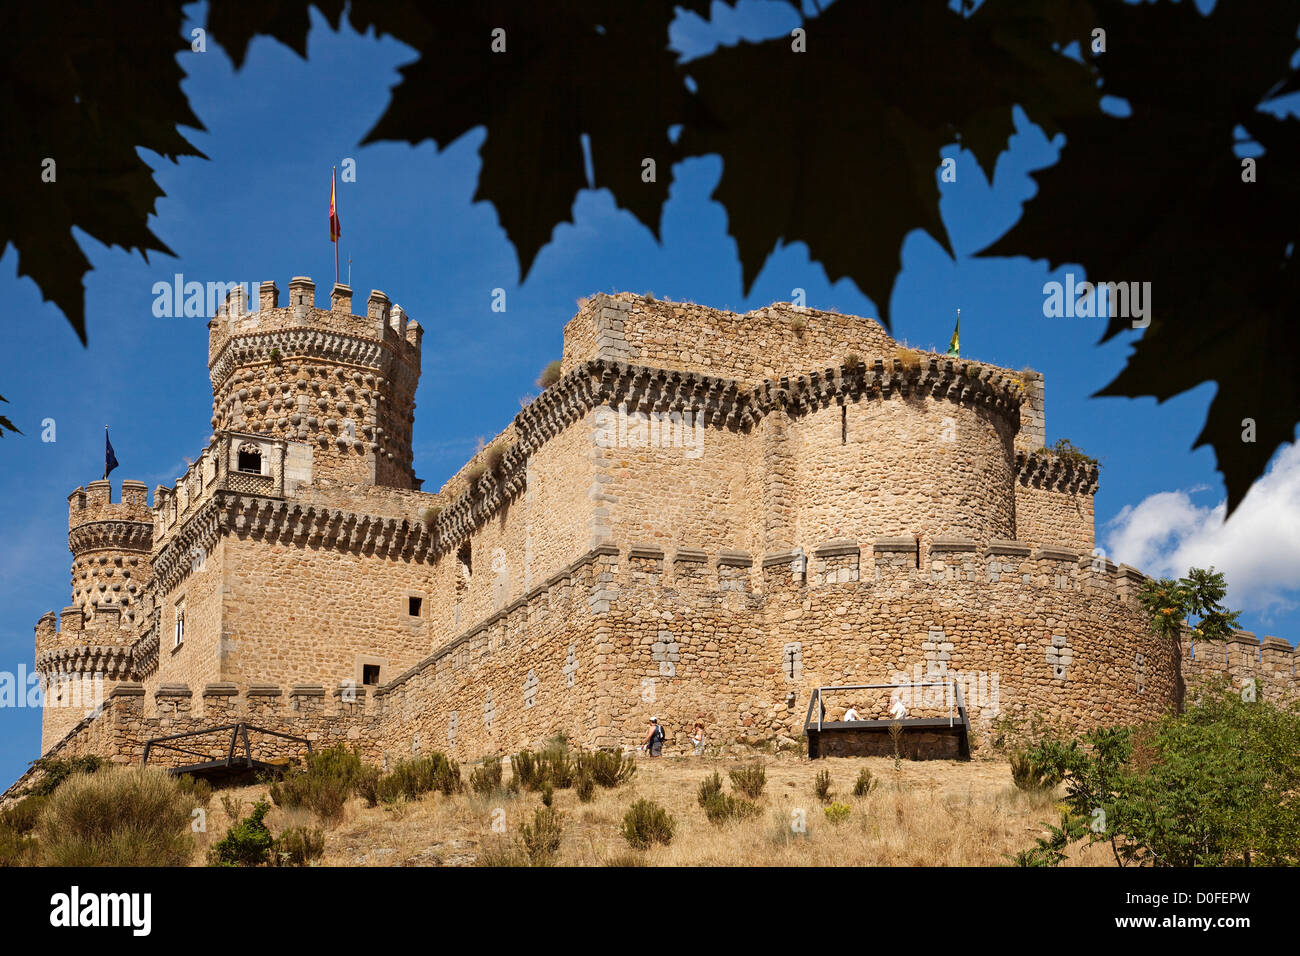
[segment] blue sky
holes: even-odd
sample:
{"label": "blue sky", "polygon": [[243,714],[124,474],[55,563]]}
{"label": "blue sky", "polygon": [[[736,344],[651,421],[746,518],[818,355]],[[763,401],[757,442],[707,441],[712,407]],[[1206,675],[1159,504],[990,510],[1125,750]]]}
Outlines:
{"label": "blue sky", "polygon": [[[219,45],[182,57],[186,93],[208,132],[185,131],[208,159],[171,163],[146,153],[164,192],[151,226],[176,255],[149,261],[77,235],[95,269],[86,277],[88,348],[81,348],[70,326],[29,279],[18,280],[15,250],[0,257],[0,293],[8,316],[8,347],[0,356],[0,391],[24,437],[6,436],[0,446],[0,514],[8,544],[0,558],[0,672],[32,667],[34,622],[70,601],[65,496],[101,475],[103,426],[109,423],[120,467],[111,477],[155,484],[174,481],[210,435],[206,319],[154,317],[152,285],[178,273],[198,282],[275,280],[283,292],[291,275],[312,275],[325,302],[334,266],[327,226],[329,168],[354,157],[358,181],[339,185],[345,281],[350,256],[355,303],[382,288],[426,328],[414,437],[417,473],[433,491],[473,452],[478,436],[492,436],[516,414],[542,366],[560,355],[562,329],[582,295],[625,289],[745,312],[806,289],[808,305],[874,317],[879,308],[846,280],[832,285],[801,243],[776,250],[747,297],[723,208],[709,199],[723,169],[716,156],[681,163],[663,219],[661,245],[605,192],[583,192],[522,285],[516,256],[488,203],[473,203],[484,131],[475,130],[439,153],[432,144],[356,146],[384,110],[399,67],[415,54],[393,40],[332,32],[314,12],[307,61],[270,39],[257,38],[238,74]],[[1160,573],[1213,563],[1229,572],[1230,602],[1245,609],[1244,627],[1294,641],[1300,631],[1300,455],[1289,445],[1275,457],[1271,473],[1226,526],[1222,521],[1223,488],[1210,449],[1189,451],[1215,390],[1212,383],[1158,406],[1153,400],[1089,399],[1122,368],[1131,337],[1096,347],[1104,319],[1043,317],[1043,284],[1079,266],[1048,272],[1045,262],[970,258],[1011,226],[1035,188],[1028,171],[1053,163],[1061,148],[1019,113],[1018,130],[989,185],[968,153],[946,149],[957,160],[958,182],[942,184],[942,212],[957,256],[954,262],[923,232],[909,235],[891,305],[895,336],[916,346],[946,349],[956,309],[961,307],[963,354],[1009,367],[1032,366],[1046,374],[1048,442],[1064,437],[1102,460],[1101,488],[1096,498],[1098,541],[1114,557]],[[785,33],[796,23],[787,4],[748,0],[735,11],[715,4],[712,24],[682,15],[671,33],[674,46],[694,56],[720,43]],[[0,707],[0,782],[12,781],[39,751],[39,711]],[[492,289],[506,289],[507,312],[491,311]],[[39,440],[45,418],[56,420],[56,442]],[[190,15],[202,24],[205,8],[195,4]]]}

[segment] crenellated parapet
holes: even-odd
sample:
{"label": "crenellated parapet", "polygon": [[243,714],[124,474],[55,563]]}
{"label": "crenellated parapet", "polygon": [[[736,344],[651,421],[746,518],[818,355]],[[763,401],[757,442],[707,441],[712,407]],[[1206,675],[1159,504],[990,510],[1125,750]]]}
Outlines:
{"label": "crenellated parapet", "polygon": [[1098,486],[1100,467],[1095,463],[1078,460],[1043,452],[1028,452],[1021,450],[1016,452],[1016,473],[1019,483],[1027,486],[1071,494],[1094,495]]}
{"label": "crenellated parapet", "polygon": [[213,393],[212,426],[217,430],[240,431],[305,444],[317,451],[316,476],[328,480],[406,488],[419,487],[412,468],[411,434],[421,359],[422,326],[378,289],[371,292],[364,314],[352,313],[352,289],[339,283],[332,288],[329,309],[315,307],[315,283],[302,276],[290,280],[287,305],[281,306],[275,283],[262,283],[257,311],[246,311],[244,290],[236,288],[209,323],[209,370]]}

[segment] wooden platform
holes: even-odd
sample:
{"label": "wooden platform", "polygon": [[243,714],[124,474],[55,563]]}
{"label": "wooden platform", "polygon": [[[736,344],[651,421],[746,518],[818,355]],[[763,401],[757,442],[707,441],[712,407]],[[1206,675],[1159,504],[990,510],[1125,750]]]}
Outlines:
{"label": "wooden platform", "polygon": [[[969,724],[960,685],[955,682],[934,681],[896,685],[850,685],[818,687],[811,694],[804,732],[808,740],[809,759],[836,756],[900,756],[910,759],[970,759]],[[826,694],[831,692],[873,690],[892,690],[905,687],[932,687],[943,686],[952,697],[949,717],[910,717],[848,721],[823,721]],[[895,726],[899,731],[897,744],[891,731]]]}

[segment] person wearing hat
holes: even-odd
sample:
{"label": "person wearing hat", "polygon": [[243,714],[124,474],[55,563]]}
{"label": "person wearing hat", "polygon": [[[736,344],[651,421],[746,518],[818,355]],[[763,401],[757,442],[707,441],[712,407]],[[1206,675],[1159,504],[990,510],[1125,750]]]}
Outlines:
{"label": "person wearing hat", "polygon": [[661,753],[664,736],[663,732],[659,724],[658,717],[651,717],[649,730],[641,749],[646,751],[652,757],[659,757]]}

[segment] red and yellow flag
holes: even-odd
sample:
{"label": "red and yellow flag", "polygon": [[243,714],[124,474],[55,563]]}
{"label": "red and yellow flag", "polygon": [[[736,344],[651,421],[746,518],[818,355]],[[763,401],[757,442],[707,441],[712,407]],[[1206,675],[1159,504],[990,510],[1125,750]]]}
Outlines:
{"label": "red and yellow flag", "polygon": [[341,236],[341,224],[338,216],[336,198],[336,173],[332,168],[331,181],[331,194],[329,214],[330,232],[330,237],[331,241],[336,243]]}

